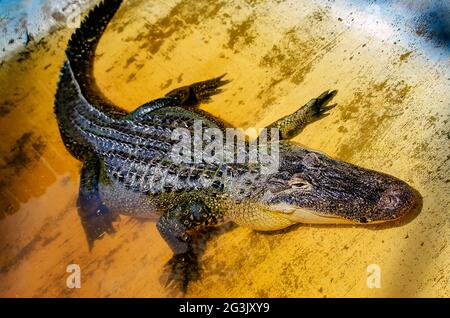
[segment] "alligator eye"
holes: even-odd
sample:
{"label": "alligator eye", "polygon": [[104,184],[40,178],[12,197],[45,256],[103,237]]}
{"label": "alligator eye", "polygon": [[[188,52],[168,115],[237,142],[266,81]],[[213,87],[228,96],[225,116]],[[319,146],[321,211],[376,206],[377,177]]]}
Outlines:
{"label": "alligator eye", "polygon": [[276,179],[271,179],[268,183],[267,185],[269,190],[273,193],[277,193],[282,191],[288,189],[288,186],[284,180]]}
{"label": "alligator eye", "polygon": [[304,191],[311,190],[312,187],[311,184],[304,180],[299,178],[294,177],[293,179],[292,179],[288,182],[289,184],[293,189],[304,190]]}
{"label": "alligator eye", "polygon": [[319,166],[321,162],[317,154],[313,152],[308,152],[303,159],[303,163],[308,167],[315,167]]}

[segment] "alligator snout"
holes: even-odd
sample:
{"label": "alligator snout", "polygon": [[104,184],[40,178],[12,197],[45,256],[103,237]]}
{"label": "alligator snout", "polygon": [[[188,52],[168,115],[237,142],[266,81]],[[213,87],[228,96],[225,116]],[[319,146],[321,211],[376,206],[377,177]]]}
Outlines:
{"label": "alligator snout", "polygon": [[267,196],[270,209],[280,211],[292,221],[306,223],[334,224],[341,223],[363,224],[387,222],[401,218],[413,210],[417,202],[415,191],[405,182],[390,175],[333,159],[323,154],[298,148],[291,147],[285,156],[281,166],[282,173],[278,173],[275,177],[275,181],[269,181],[270,192]]}
{"label": "alligator snout", "polygon": [[379,201],[379,203],[381,207],[385,207],[391,209],[396,209],[401,208],[404,204],[405,199],[408,197],[408,192],[401,188],[396,186],[394,186],[385,191],[382,195]]}
{"label": "alligator snout", "polygon": [[416,199],[412,189],[406,183],[400,182],[397,184],[392,185],[382,193],[378,202],[376,211],[380,211],[377,219],[389,220],[397,219],[403,216],[413,209],[416,203]]}

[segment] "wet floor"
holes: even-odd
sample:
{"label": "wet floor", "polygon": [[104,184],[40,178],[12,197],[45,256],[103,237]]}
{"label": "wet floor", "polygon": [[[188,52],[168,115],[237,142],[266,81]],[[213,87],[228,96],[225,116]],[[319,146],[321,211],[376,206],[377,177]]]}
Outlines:
{"label": "wet floor", "polygon": [[[187,296],[198,297],[356,297],[405,296],[450,297],[450,250],[448,245],[450,205],[450,135],[449,50],[420,31],[407,36],[402,23],[392,25],[382,20],[382,13],[371,23],[361,8],[340,6],[341,1],[331,4],[325,1],[145,1],[129,0],[122,6],[99,44],[94,74],[102,91],[117,104],[130,110],[179,86],[227,73],[232,80],[224,92],[202,108],[239,127],[262,127],[287,114],[326,89],[338,89],[337,106],[329,116],[310,125],[294,140],[308,147],[320,150],[336,158],[391,174],[411,184],[423,197],[422,210],[406,220],[394,224],[361,227],[299,225],[284,231],[267,234],[236,227],[210,239],[202,259],[202,279],[190,285]],[[61,142],[52,110],[54,94],[65,47],[72,30],[63,28],[2,62],[0,66],[0,209],[0,296],[73,297],[133,296],[150,297],[180,296],[176,291],[164,287],[162,268],[172,254],[159,235],[154,224],[124,217],[116,225],[117,233],[98,242],[90,253],[75,207],[81,164],[70,156]],[[80,290],[66,287],[67,264],[80,264],[82,284]],[[377,264],[381,271],[381,288],[367,288],[367,266]]]}

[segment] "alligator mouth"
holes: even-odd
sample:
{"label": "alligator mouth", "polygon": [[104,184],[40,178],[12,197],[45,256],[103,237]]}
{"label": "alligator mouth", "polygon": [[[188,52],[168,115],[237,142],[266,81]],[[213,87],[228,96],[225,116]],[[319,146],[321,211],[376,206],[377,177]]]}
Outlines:
{"label": "alligator mouth", "polygon": [[310,224],[356,224],[359,223],[345,218],[334,215],[327,215],[321,214],[307,210],[297,209],[289,215],[289,218],[301,223]]}
{"label": "alligator mouth", "polygon": [[394,221],[400,218],[400,217],[387,220],[372,220],[365,218],[358,220],[353,220],[337,215],[325,214],[314,211],[305,210],[301,209],[296,209],[292,215],[293,218],[298,220],[298,222],[312,224],[377,224],[389,222]]}
{"label": "alligator mouth", "polygon": [[310,209],[293,207],[287,204],[283,203],[279,203],[271,207],[272,210],[282,213],[284,217],[292,221],[297,223],[312,224],[377,224],[394,221],[400,218],[401,216],[394,218],[386,220],[371,220],[367,218],[356,220],[349,219],[337,214],[327,214],[322,212],[316,211]]}
{"label": "alligator mouth", "polygon": [[329,215],[306,209],[301,209],[295,208],[292,212],[286,215],[290,219],[300,223],[311,224],[357,224],[361,223],[336,215]]}

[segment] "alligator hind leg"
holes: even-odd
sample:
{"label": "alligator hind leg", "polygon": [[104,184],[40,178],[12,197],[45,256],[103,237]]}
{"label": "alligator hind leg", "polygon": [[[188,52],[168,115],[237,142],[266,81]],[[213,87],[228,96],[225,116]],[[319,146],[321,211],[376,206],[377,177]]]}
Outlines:
{"label": "alligator hind leg", "polygon": [[224,74],[220,76],[209,80],[194,83],[190,85],[177,88],[171,91],[163,97],[146,103],[141,106],[129,114],[126,118],[131,120],[144,121],[149,113],[165,107],[180,106],[191,107],[198,106],[201,102],[205,103],[209,102],[212,96],[221,92],[220,87],[230,82],[229,80],[223,80]]}
{"label": "alligator hind leg", "polygon": [[194,83],[190,85],[174,89],[165,95],[167,96],[177,98],[182,106],[197,106],[201,103],[207,103],[211,101],[211,97],[222,92],[223,90],[219,88],[225,85],[231,81],[229,80],[224,80],[225,74],[221,75],[221,76],[204,81]]}
{"label": "alligator hind leg", "polygon": [[81,172],[78,202],[78,211],[87,239],[90,251],[91,250],[96,239],[101,239],[105,233],[110,234],[114,232],[112,222],[116,220],[118,216],[108,210],[106,206],[102,202],[99,193],[99,186],[100,164],[99,158],[92,157],[84,163]]}
{"label": "alligator hind leg", "polygon": [[328,102],[336,95],[337,91],[326,91],[319,96],[319,97],[312,99],[307,103],[295,112],[276,121],[267,127],[265,128],[279,128],[280,139],[290,139],[299,134],[306,125],[319,119],[327,115],[327,111],[335,107],[336,105],[327,106]]}
{"label": "alligator hind leg", "polygon": [[145,120],[147,115],[156,110],[167,107],[177,106],[181,105],[178,99],[170,97],[163,97],[151,101],[144,104],[139,107],[125,117],[127,119],[138,121],[142,121]]}

